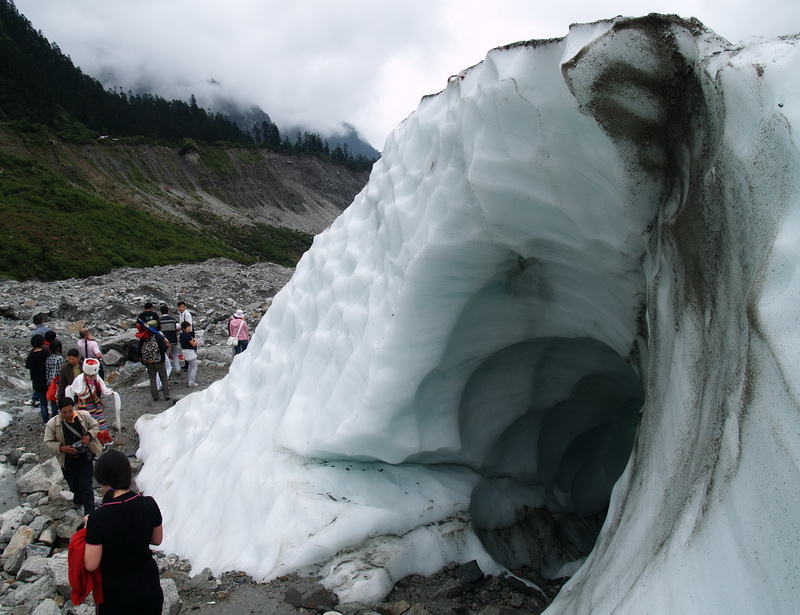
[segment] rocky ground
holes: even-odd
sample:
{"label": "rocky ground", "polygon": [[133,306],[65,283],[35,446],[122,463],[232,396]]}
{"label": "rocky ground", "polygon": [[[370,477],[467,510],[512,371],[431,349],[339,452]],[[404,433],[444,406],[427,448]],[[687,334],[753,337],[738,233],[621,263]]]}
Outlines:
{"label": "rocky ground", "polygon": [[[31,559],[27,568],[22,554],[3,553],[0,592],[0,613],[47,615],[90,612],[71,606],[58,579],[59,563],[73,524],[80,521],[66,495],[55,489],[17,495],[20,479],[34,477],[52,458],[42,445],[43,426],[38,410],[24,403],[29,397],[29,380],[23,363],[30,348],[31,317],[40,312],[69,349],[83,326],[91,328],[107,359],[107,379],[122,398],[122,431],[112,432],[115,447],[134,457],[139,444],[134,424],[141,415],[161,412],[191,391],[201,390],[227,374],[232,352],[225,344],[225,322],[235,309],[244,309],[252,331],[269,306],[272,298],[289,279],[293,271],[273,264],[259,264],[247,267],[216,258],[201,264],[160,267],[147,270],[126,269],[87,279],[47,283],[0,281],[0,412],[0,417],[9,421],[0,434],[0,460],[9,469],[0,475],[0,511],[9,511],[0,516],[0,548],[9,545],[22,524],[37,528],[24,552],[46,558],[44,563]],[[473,565],[451,565],[429,578],[414,576],[401,580],[383,604],[370,606],[356,604],[342,605],[312,579],[285,577],[266,584],[256,583],[244,573],[232,571],[214,579],[207,571],[195,571],[175,554],[158,555],[163,581],[175,595],[171,612],[226,615],[245,613],[303,615],[335,609],[345,615],[376,611],[384,615],[411,615],[524,614],[541,612],[561,587],[561,581],[546,581],[527,570],[514,571],[522,578],[528,578],[542,589],[535,589],[513,577],[486,577]],[[135,342],[133,324],[145,301],[173,306],[182,298],[195,316],[196,329],[202,341],[197,378],[199,389],[188,389],[184,374],[171,377],[172,401],[152,402],[143,366],[125,361],[126,344]],[[48,545],[40,540],[55,533],[62,524],[61,533]],[[34,562],[49,569],[35,570]]]}

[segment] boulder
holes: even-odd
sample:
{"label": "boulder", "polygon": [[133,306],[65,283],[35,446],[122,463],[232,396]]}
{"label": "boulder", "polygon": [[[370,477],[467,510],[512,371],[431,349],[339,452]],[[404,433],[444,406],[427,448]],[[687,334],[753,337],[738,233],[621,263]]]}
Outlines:
{"label": "boulder", "polygon": [[60,466],[55,458],[50,459],[37,465],[27,473],[17,479],[16,484],[17,491],[23,494],[28,494],[38,492],[43,492],[48,493],[54,486],[63,485],[61,489],[67,488]]}
{"label": "boulder", "polygon": [[7,593],[3,598],[3,603],[8,604],[13,606],[25,604],[31,605],[39,603],[45,599],[52,596],[55,592],[53,581],[49,576],[45,576],[32,583],[24,583],[12,591]]}
{"label": "boulder", "polygon": [[52,581],[56,592],[60,595],[67,599],[70,599],[71,589],[69,582],[67,552],[63,551],[50,558],[45,565],[45,570]]}
{"label": "boulder", "polygon": [[19,527],[31,523],[35,517],[35,513],[30,507],[18,506],[0,515],[0,519],[2,519],[2,524],[0,527],[0,543],[8,543],[11,539]]}
{"label": "boulder", "polygon": [[69,510],[56,528],[56,532],[59,537],[69,540],[78,528],[83,522],[83,513],[76,510]]}
{"label": "boulder", "polygon": [[177,615],[181,609],[182,605],[177,586],[173,579],[161,579],[160,582],[163,594],[164,594],[164,601],[162,611],[162,615]]}
{"label": "boulder", "polygon": [[209,568],[204,568],[201,572],[191,577],[189,581],[185,584],[185,588],[190,590],[205,591],[213,591],[217,589],[220,583],[214,576]]}
{"label": "boulder", "polygon": [[23,525],[18,528],[8,545],[2,553],[2,557],[5,558],[11,557],[21,550],[24,551],[26,547],[32,543],[34,534],[33,530],[28,526]]}
{"label": "boulder", "polygon": [[35,577],[40,577],[46,574],[46,566],[48,562],[48,558],[40,556],[32,556],[25,559],[18,571],[16,575],[17,580],[22,581],[28,581]]}
{"label": "boulder", "polygon": [[337,601],[335,594],[314,580],[308,579],[303,579],[292,585],[287,589],[284,600],[290,605],[319,611],[325,611],[332,610]]}
{"label": "boulder", "polygon": [[48,598],[43,601],[33,610],[32,615],[61,615],[61,611],[55,601],[49,598]]}

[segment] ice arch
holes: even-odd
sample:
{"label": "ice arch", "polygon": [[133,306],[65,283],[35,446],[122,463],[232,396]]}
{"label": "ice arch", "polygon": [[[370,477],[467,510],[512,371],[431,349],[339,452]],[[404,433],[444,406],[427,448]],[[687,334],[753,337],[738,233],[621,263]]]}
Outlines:
{"label": "ice arch", "polygon": [[[456,75],[392,133],[365,189],[330,229],[318,237],[225,380],[138,425],[145,464],[139,481],[162,503],[167,547],[215,570],[239,568],[266,579],[297,569],[316,570],[343,599],[377,600],[404,574],[431,572],[450,560],[476,559],[487,573],[512,564],[520,551],[550,571],[589,548],[613,475],[628,458],[591,555],[551,607],[549,613],[789,612],[798,601],[797,572],[800,418],[798,403],[798,157],[792,133],[798,97],[796,37],[732,47],[695,22],[654,16],[573,27],[565,39],[517,44],[491,51],[480,65]],[[539,552],[529,534],[552,537]]]}

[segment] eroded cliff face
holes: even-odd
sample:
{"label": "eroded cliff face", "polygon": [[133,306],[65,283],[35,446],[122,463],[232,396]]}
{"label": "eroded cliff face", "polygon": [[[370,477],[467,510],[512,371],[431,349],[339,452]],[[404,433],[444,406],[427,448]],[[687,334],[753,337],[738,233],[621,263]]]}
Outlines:
{"label": "eroded cliff face", "polygon": [[131,145],[104,138],[91,145],[73,145],[50,140],[23,139],[0,126],[0,150],[46,164],[73,182],[91,190],[108,201],[125,203],[147,211],[159,218],[173,219],[191,226],[207,225],[214,217],[239,224],[263,223],[313,234],[321,232],[349,205],[368,179],[368,172],[357,172],[311,157],[288,156],[265,150],[201,145],[179,148],[160,145]]}

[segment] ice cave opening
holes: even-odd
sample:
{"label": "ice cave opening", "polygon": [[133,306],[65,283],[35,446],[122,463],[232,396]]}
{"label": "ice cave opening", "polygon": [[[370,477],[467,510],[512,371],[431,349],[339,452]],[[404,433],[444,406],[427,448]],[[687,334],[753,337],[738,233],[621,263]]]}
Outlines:
{"label": "ice cave opening", "polygon": [[[553,337],[520,342],[493,354],[474,371],[463,393],[459,416],[463,447],[479,459],[482,478],[473,491],[471,506],[472,523],[485,548],[499,562],[511,569],[530,564],[548,574],[555,574],[562,564],[585,557],[593,546],[607,509],[611,492],[630,456],[644,398],[642,383],[631,365],[609,346],[595,339]],[[504,414],[512,420],[495,420]]]}

